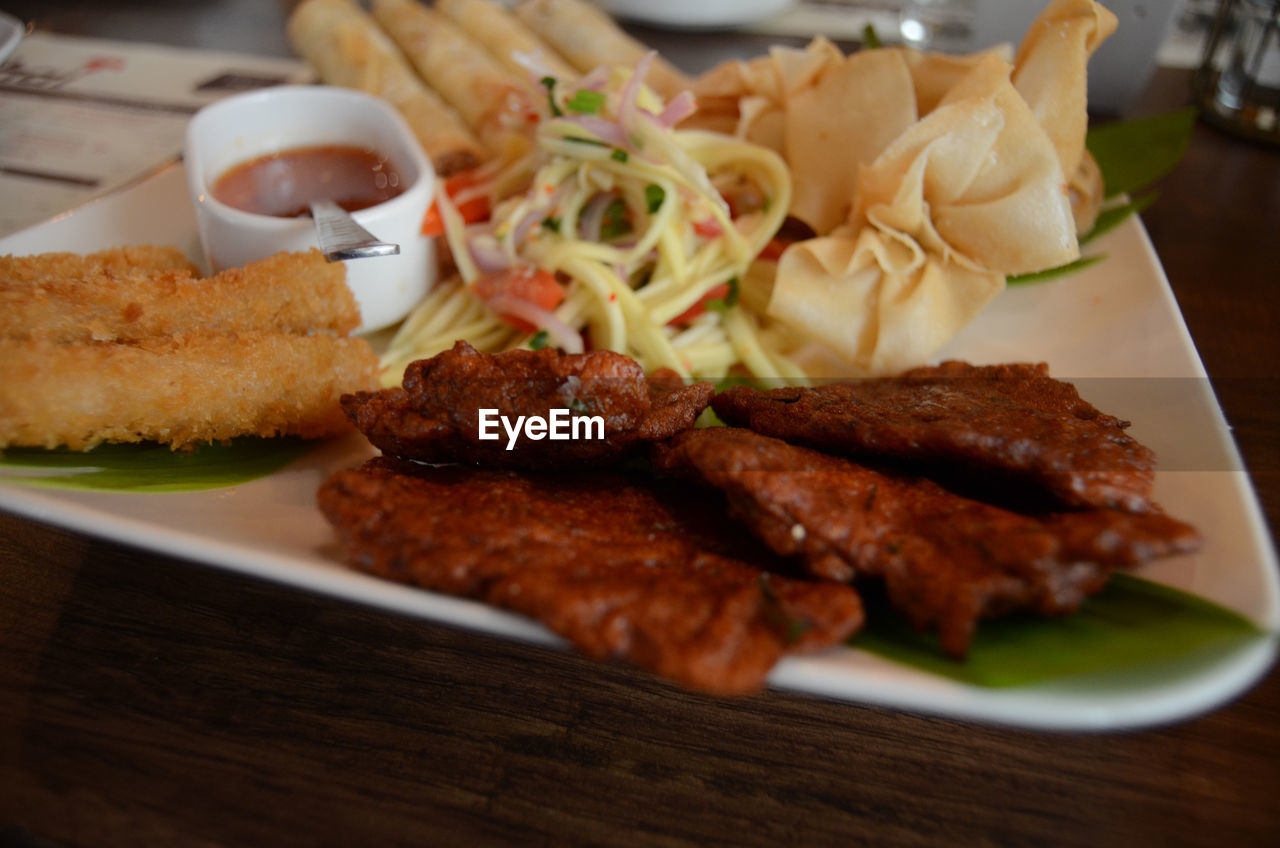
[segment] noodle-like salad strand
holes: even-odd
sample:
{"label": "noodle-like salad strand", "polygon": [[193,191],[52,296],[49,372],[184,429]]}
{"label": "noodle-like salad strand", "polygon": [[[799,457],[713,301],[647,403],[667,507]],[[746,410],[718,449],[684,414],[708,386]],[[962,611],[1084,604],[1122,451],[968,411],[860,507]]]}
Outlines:
{"label": "noodle-like salad strand", "polygon": [[[385,382],[394,383],[408,361],[431,355],[463,337],[480,349],[553,344],[569,350],[604,347],[634,356],[646,369],[669,368],[684,377],[719,377],[738,370],[760,378],[797,377],[802,372],[775,344],[787,335],[762,333],[757,297],[739,298],[740,283],[783,222],[790,203],[791,179],[783,161],[772,151],[729,136],[672,128],[695,107],[689,94],[664,105],[642,85],[645,61],[631,73],[598,71],[579,80],[575,91],[561,91],[559,81],[547,78],[549,113],[538,126],[534,151],[503,169],[489,169],[483,176],[492,213],[488,219],[468,222],[460,210],[478,189],[456,198],[438,190],[437,201],[446,241],[459,277],[441,282],[402,325],[384,358]],[[735,210],[712,182],[722,176],[751,185],[760,201],[751,208]]]}

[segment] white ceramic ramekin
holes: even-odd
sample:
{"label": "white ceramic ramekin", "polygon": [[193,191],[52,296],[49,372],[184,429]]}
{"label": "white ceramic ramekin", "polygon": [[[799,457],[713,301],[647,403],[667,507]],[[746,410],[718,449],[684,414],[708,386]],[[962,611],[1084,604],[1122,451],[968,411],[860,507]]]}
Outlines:
{"label": "white ceramic ramekin", "polygon": [[351,145],[371,148],[387,156],[408,186],[403,193],[385,202],[353,213],[355,220],[381,240],[401,245],[399,255],[347,260],[347,281],[361,309],[361,332],[377,330],[400,320],[419,302],[435,279],[434,241],[420,234],[423,218],[432,201],[435,177],[430,163],[402,117],[387,103],[364,93],[330,86],[281,86],[230,97],[202,109],[191,120],[185,137],[184,160],[203,250],[211,272],[237,266],[283,251],[303,251],[317,245],[313,223],[309,217],[283,218],[244,212],[217,201],[209,189],[230,167],[270,154],[297,148],[324,145]]}

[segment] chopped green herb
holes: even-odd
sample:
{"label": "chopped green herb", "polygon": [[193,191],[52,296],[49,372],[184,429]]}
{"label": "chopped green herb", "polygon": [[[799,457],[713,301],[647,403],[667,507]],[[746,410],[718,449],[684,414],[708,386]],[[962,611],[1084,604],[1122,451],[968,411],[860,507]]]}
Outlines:
{"label": "chopped green herb", "polygon": [[539,350],[547,346],[549,335],[546,330],[540,330],[531,337],[529,343],[530,350]]}
{"label": "chopped green herb", "polygon": [[547,89],[548,103],[552,115],[556,117],[562,116],[563,112],[557,104],[554,97],[554,92],[557,82],[556,78],[552,76],[543,76],[540,83]]}
{"label": "chopped green herb", "polygon": [[584,89],[579,89],[565,104],[569,110],[582,114],[594,114],[599,112],[605,103],[605,95],[601,92]]}
{"label": "chopped green herb", "polygon": [[594,146],[603,147],[607,147],[610,145],[596,139],[574,136],[566,136],[564,139],[565,141]]}
{"label": "chopped green herb", "polygon": [[604,212],[601,225],[601,237],[605,239],[612,239],[630,232],[632,227],[625,204],[621,198],[614,198],[608,205]]}
{"label": "chopped green herb", "polygon": [[663,188],[652,183],[645,186],[645,197],[647,210],[649,214],[655,213],[661,206],[665,199],[665,192]]}
{"label": "chopped green herb", "polygon": [[581,399],[576,397],[568,403],[568,407],[571,411],[577,414],[587,414],[590,410],[588,404]]}
{"label": "chopped green herb", "polygon": [[611,159],[621,163],[625,163],[629,160],[629,155],[627,151],[620,149],[614,149],[611,154]]}
{"label": "chopped green herb", "polygon": [[733,277],[728,282],[728,290],[726,294],[723,298],[716,298],[708,300],[705,304],[705,308],[711,311],[725,312],[735,306],[738,302],[740,294],[740,284],[737,277]]}
{"label": "chopped green herb", "polygon": [[541,223],[541,227],[546,230],[557,233],[560,232],[561,219],[558,217],[550,216],[543,219]]}
{"label": "chopped green herb", "polygon": [[882,47],[882,43],[877,33],[872,24],[869,23],[864,26],[862,33],[862,49],[877,49]]}

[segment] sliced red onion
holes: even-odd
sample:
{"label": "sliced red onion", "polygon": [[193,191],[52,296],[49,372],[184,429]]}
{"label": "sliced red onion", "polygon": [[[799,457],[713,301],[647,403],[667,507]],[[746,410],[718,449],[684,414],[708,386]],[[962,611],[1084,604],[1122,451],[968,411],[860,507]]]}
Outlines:
{"label": "sliced red onion", "polygon": [[552,313],[524,300],[510,295],[495,295],[487,300],[488,306],[498,314],[520,319],[546,332],[554,345],[571,354],[584,352],[583,340],[580,334]]}
{"label": "sliced red onion", "polygon": [[602,65],[597,67],[581,78],[577,84],[578,88],[596,91],[603,90],[609,81],[610,73],[610,68]]}
{"label": "sliced red onion", "polygon": [[518,251],[533,226],[538,225],[555,211],[566,190],[563,186],[558,186],[552,194],[547,196],[545,201],[541,203],[535,203],[530,210],[525,213],[515,225],[512,232],[512,243]]}
{"label": "sliced red onion", "polygon": [[625,131],[631,126],[639,110],[637,106],[639,92],[651,64],[656,56],[656,51],[649,51],[640,59],[620,94],[618,112],[618,122]]}
{"label": "sliced red onion", "polygon": [[597,192],[586,204],[579,218],[579,231],[580,237],[587,241],[598,242],[600,239],[605,211],[614,197],[606,192]]}
{"label": "sliced red onion", "polygon": [[511,261],[493,236],[488,234],[472,235],[468,240],[468,248],[478,269],[485,273],[490,273],[510,267]]}
{"label": "sliced red onion", "polygon": [[659,124],[668,129],[673,127],[696,112],[697,108],[696,99],[691,91],[686,90],[681,92],[668,104],[657,118]]}
{"label": "sliced red onion", "polygon": [[628,146],[625,133],[619,124],[608,119],[593,115],[572,115],[559,119],[580,127],[596,137],[604,143],[622,147]]}

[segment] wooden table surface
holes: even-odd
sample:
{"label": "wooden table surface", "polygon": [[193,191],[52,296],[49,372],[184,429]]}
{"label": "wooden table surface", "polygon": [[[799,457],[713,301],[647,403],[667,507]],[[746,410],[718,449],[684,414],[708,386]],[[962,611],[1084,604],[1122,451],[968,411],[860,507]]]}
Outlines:
{"label": "wooden table surface", "polygon": [[[1212,714],[1155,730],[1096,735],[1031,732],[952,721],[774,692],[728,700],[689,694],[629,669],[591,663],[566,653],[437,626],[0,515],[0,844],[31,845],[504,844],[735,845],[1280,845],[1280,672]],[[1280,150],[1257,147],[1199,125],[1183,164],[1160,184],[1161,197],[1145,221],[1246,459],[1272,529],[1280,525],[1280,247]],[[288,3],[8,3],[5,9],[58,31],[262,52],[283,52],[279,23]],[[1135,114],[1188,102],[1186,72],[1160,71]]]}

